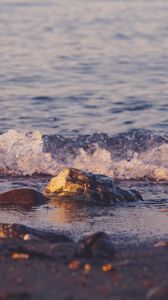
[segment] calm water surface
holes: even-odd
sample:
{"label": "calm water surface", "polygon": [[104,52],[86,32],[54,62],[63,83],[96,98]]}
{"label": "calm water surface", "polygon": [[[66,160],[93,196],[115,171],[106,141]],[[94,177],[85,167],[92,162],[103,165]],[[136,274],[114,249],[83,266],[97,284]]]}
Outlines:
{"label": "calm water surface", "polygon": [[[127,237],[136,236],[136,240],[167,236],[168,231],[167,214],[168,200],[167,196],[168,160],[168,41],[167,37],[168,27],[167,17],[168,13],[168,2],[164,0],[91,0],[61,0],[39,0],[35,1],[23,0],[0,0],[0,132],[3,133],[10,129],[18,130],[0,137],[0,175],[0,192],[17,187],[30,186],[42,191],[49,179],[44,176],[24,178],[25,174],[32,175],[34,169],[52,175],[60,162],[66,164],[116,177],[118,179],[135,179],[140,181],[121,181],[120,184],[127,188],[132,187],[137,188],[142,194],[145,200],[144,204],[107,208],[86,207],[55,203],[50,206],[26,211],[15,209],[1,209],[0,222],[18,222],[37,227],[68,230],[76,239],[81,233],[103,230],[109,233]],[[126,135],[110,140],[105,136],[95,134],[103,132],[111,136],[125,132]],[[39,130],[40,133],[29,134],[25,136],[16,132],[23,130]],[[131,129],[137,129],[137,134],[126,134]],[[12,172],[22,177],[15,178],[8,175]],[[90,139],[82,136],[87,134],[91,134]],[[45,148],[42,137],[45,133]],[[57,135],[53,141],[51,134]],[[94,149],[96,143],[99,148]],[[94,150],[96,154],[90,155]]]}
{"label": "calm water surface", "polygon": [[42,133],[58,133],[66,135],[73,132],[80,134],[86,133],[105,132],[109,134],[125,131],[131,128],[145,128],[160,131],[167,129],[168,123],[168,43],[167,35],[168,27],[167,19],[168,3],[164,0],[134,0],[95,0],[91,1],[85,0],[61,0],[39,0],[35,1],[21,0],[0,0],[0,106],[1,110],[0,127],[2,132],[10,128],[40,129]]}

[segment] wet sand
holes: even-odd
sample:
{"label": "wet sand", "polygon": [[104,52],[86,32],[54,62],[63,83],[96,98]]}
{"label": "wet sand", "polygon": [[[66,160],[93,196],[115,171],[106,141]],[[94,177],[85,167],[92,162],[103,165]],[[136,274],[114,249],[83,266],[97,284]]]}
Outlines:
{"label": "wet sand", "polygon": [[12,238],[8,239],[0,238],[0,300],[11,299],[41,299],[60,299],[64,300],[103,299],[127,300],[158,299],[168,299],[168,248],[166,243],[153,247],[159,242],[158,240],[137,246],[123,246],[116,248],[115,255],[110,258],[94,257],[87,258],[85,257],[77,257],[75,251],[76,247],[76,243],[72,242],[66,242],[52,243],[36,238],[31,240],[27,240]]}

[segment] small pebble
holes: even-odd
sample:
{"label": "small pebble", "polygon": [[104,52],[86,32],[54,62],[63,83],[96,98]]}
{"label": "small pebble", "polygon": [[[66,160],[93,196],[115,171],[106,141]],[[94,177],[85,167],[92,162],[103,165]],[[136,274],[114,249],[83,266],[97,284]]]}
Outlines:
{"label": "small pebble", "polygon": [[23,236],[23,240],[28,241],[26,240],[31,240],[31,235],[30,234],[26,234]]}
{"label": "small pebble", "polygon": [[70,264],[69,262],[68,268],[72,270],[75,270],[79,269],[80,265],[80,262],[77,260],[72,261]]}
{"label": "small pebble", "polygon": [[83,271],[84,269],[84,273],[89,273],[91,270],[91,265],[86,263],[85,265],[84,263]]}
{"label": "small pebble", "polygon": [[112,266],[111,264],[107,264],[102,266],[102,271],[105,272],[111,271],[113,267]]}
{"label": "small pebble", "polygon": [[16,252],[12,254],[11,257],[12,259],[17,260],[25,260],[29,259],[29,254],[23,253],[18,253]]}

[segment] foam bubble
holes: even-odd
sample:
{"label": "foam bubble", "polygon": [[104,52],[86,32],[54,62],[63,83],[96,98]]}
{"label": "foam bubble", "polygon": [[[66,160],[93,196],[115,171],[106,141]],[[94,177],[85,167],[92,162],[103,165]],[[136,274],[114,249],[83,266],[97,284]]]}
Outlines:
{"label": "foam bubble", "polygon": [[[131,150],[131,155],[122,155],[122,150],[119,142],[118,156],[117,153],[117,149],[112,147],[109,149],[102,144],[90,142],[87,141],[87,145],[79,145],[79,141],[60,138],[56,135],[56,139],[49,142],[47,151],[44,143],[44,139],[39,131],[27,132],[23,132],[14,130],[10,130],[0,136],[0,173],[20,175],[31,175],[35,173],[40,174],[49,174],[55,176],[64,167],[73,167],[87,171],[103,174],[111,177],[115,179],[125,180],[130,179],[141,180],[145,179],[160,180],[168,180],[168,144],[163,141],[162,144],[153,144],[152,147],[144,147],[143,151],[139,151],[139,152]],[[135,140],[129,142],[132,150],[135,146]],[[116,137],[116,142],[118,141]]]}
{"label": "foam bubble", "polygon": [[0,136],[0,171],[6,174],[29,175],[36,173],[55,174],[58,167],[56,161],[52,159],[50,153],[43,153],[43,142],[41,134],[37,131],[29,132],[21,132],[14,130],[10,130]]}
{"label": "foam bubble", "polygon": [[114,179],[118,179],[122,180],[127,179],[131,179],[140,180],[148,178],[149,179],[158,181],[161,180],[168,180],[168,144],[164,144],[153,149],[139,154],[135,152],[132,159],[128,160],[124,159],[118,160],[116,161],[111,158],[111,153],[104,149],[102,149],[97,146],[96,150],[92,156],[88,155],[82,148],[80,154],[76,158],[73,165],[77,168],[83,169],[87,171],[97,172],[106,175],[113,177]]}

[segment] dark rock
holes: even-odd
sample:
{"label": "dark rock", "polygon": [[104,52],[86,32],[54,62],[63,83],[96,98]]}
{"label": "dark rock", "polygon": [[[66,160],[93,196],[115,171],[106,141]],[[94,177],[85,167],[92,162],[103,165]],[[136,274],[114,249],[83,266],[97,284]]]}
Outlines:
{"label": "dark rock", "polygon": [[46,197],[39,192],[33,189],[30,189],[27,188],[23,189],[16,189],[0,194],[0,205],[32,205],[30,206],[42,204],[46,203],[47,199]]}
{"label": "dark rock", "polygon": [[93,234],[85,237],[80,240],[79,240],[77,248],[77,256],[92,258],[110,258],[114,256],[115,254],[115,248],[112,242],[107,234],[103,232],[97,232]]}
{"label": "dark rock", "polygon": [[0,237],[3,238],[19,238],[23,239],[26,234],[30,234],[32,236],[36,237],[40,239],[46,240],[46,241],[55,243],[58,242],[71,242],[72,240],[68,237],[61,233],[54,232],[50,231],[43,231],[31,228],[30,227],[19,224],[6,224],[0,223]]}
{"label": "dark rock", "polygon": [[62,170],[57,177],[54,177],[49,183],[45,191],[48,194],[54,195],[59,197],[75,199],[80,200],[90,201],[98,204],[108,204],[120,202],[130,202],[138,200],[143,200],[141,194],[137,191],[133,190],[127,191],[122,189],[115,185],[115,184],[111,178],[103,175],[86,172],[72,168],[68,169],[68,168]]}

